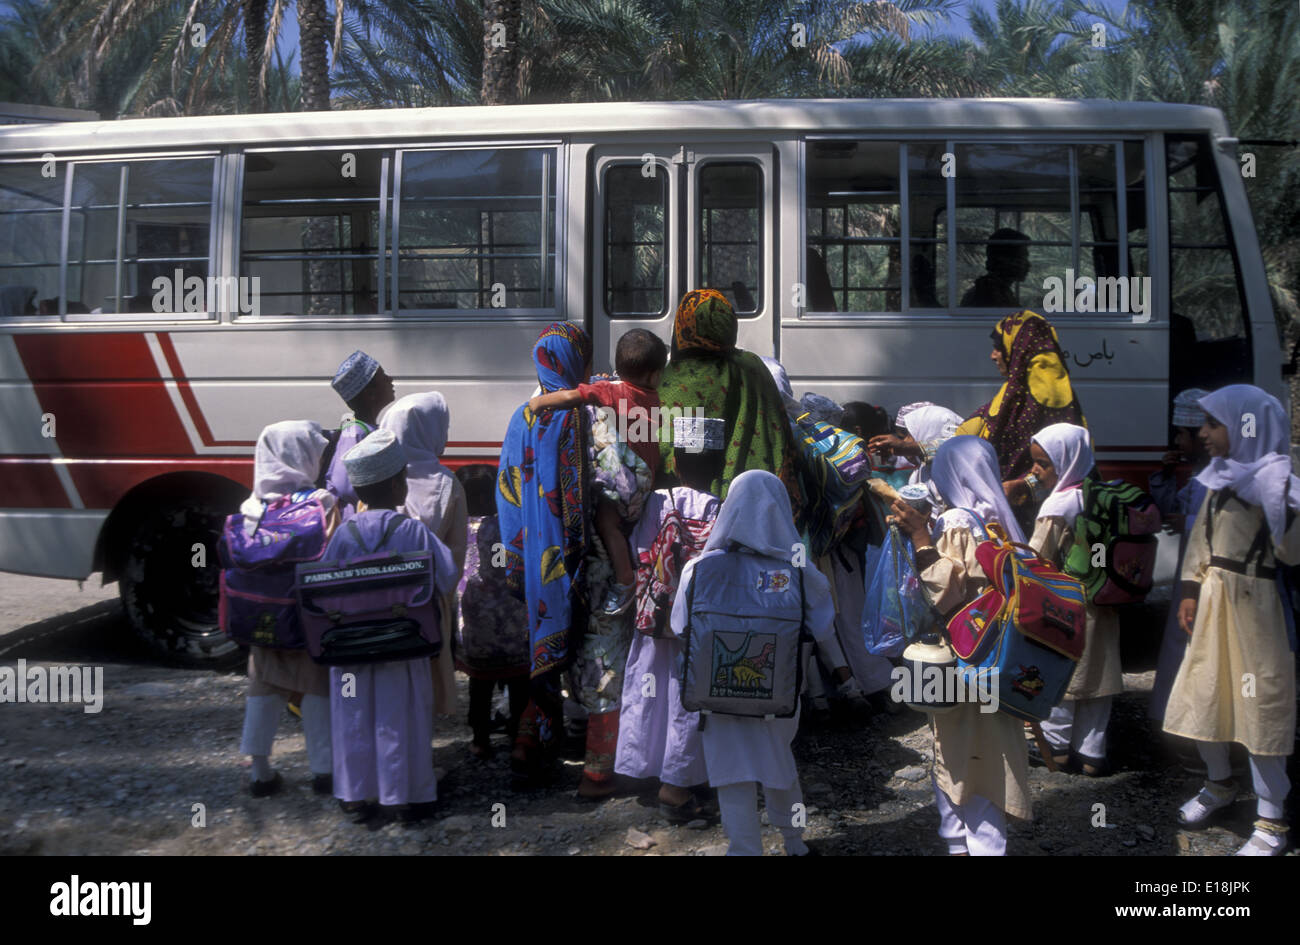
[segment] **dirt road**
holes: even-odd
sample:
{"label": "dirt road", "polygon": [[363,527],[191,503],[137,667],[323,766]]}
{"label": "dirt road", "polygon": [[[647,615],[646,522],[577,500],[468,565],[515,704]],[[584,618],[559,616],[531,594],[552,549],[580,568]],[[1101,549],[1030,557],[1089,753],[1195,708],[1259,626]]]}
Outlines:
{"label": "dirt road", "polygon": [[[245,789],[248,761],[237,754],[246,682],[242,673],[186,670],[160,666],[131,639],[112,589],[0,574],[0,665],[77,665],[103,668],[103,711],[89,714],[81,704],[0,704],[0,854],[275,854],[366,853],[520,855],[715,855],[725,851],[725,838],[719,826],[669,826],[656,812],[653,784],[628,782],[622,795],[595,807],[574,799],[581,765],[568,762],[555,787],[531,795],[510,792],[505,739],[497,736],[497,755],[486,763],[470,758],[463,712],[468,699],[461,679],[461,715],[438,720],[434,755],[443,805],[436,819],[414,827],[392,825],[376,830],[346,822],[332,799],[312,795],[301,725],[286,715],[272,761],[287,779],[286,790],[276,797],[254,800]],[[1111,730],[1113,774],[1100,780],[1031,770],[1035,821],[1011,825],[1008,851],[1018,855],[1218,855],[1233,852],[1249,833],[1255,804],[1243,797],[1220,825],[1195,834],[1175,829],[1175,810],[1201,783],[1166,756],[1148,730],[1144,707],[1152,676],[1139,655],[1116,706]],[[808,811],[808,835],[828,855],[942,855],[929,777],[931,740],[925,718],[916,713],[866,715],[866,706],[835,724],[805,725],[795,745]],[[769,828],[764,841],[773,853],[780,848],[779,834]],[[504,814],[504,825],[493,826],[493,814]]]}

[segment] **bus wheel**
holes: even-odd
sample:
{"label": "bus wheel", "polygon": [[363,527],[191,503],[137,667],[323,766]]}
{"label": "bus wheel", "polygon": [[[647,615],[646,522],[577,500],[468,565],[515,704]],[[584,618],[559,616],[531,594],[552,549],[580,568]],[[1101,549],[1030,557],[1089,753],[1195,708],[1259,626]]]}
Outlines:
{"label": "bus wheel", "polygon": [[218,578],[220,571],[216,549],[224,516],[204,503],[185,504],[173,502],[156,506],[141,518],[129,540],[126,558],[119,580],[120,594],[128,620],[138,634],[156,654],[171,663],[192,667],[229,668],[238,665],[243,657],[241,650],[218,626]]}

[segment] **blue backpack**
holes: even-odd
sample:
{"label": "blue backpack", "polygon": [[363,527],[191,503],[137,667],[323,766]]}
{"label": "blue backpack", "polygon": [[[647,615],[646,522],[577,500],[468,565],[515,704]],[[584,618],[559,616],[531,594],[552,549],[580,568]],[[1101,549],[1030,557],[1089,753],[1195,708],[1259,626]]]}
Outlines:
{"label": "blue backpack", "polygon": [[806,612],[802,569],[782,560],[745,552],[729,552],[697,559],[688,591],[688,609],[682,683],[682,704],[688,711],[760,718],[789,718],[795,713],[802,684],[801,643],[804,637]]}

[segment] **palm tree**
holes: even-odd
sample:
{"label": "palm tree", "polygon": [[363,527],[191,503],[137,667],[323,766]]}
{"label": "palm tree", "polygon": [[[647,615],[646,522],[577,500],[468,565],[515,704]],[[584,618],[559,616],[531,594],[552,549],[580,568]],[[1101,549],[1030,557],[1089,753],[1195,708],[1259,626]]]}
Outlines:
{"label": "palm tree", "polygon": [[[94,108],[107,118],[122,114],[193,114],[265,109],[272,69],[285,70],[290,66],[275,52],[290,0],[79,0],[49,0],[46,22],[57,29],[59,40],[41,60],[40,68],[62,77],[57,97],[71,105]],[[302,105],[284,102],[280,107],[328,108],[330,60],[323,51],[330,34],[325,0],[297,0],[302,44]],[[346,0],[334,0],[333,51],[337,54]],[[277,93],[281,99],[292,84],[287,73],[280,72]]]}
{"label": "palm tree", "polygon": [[483,12],[483,62],[480,100],[483,105],[512,104],[520,99],[519,51],[522,21],[521,0],[485,0]]}

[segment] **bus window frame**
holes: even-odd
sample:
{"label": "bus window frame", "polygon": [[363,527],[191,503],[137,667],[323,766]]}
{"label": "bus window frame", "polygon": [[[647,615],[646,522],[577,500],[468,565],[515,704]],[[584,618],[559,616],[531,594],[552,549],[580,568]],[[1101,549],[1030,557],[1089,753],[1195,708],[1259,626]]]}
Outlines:
{"label": "bus window frame", "polygon": [[[1152,230],[1156,207],[1152,171],[1152,153],[1161,135],[1109,132],[1102,134],[1084,132],[1031,134],[1022,133],[992,137],[985,131],[956,136],[942,133],[805,134],[798,137],[799,174],[797,235],[799,247],[796,284],[808,285],[803,251],[807,244],[806,219],[807,207],[808,143],[819,141],[853,141],[892,142],[899,147],[899,180],[900,248],[905,257],[911,245],[910,182],[908,171],[908,144],[914,142],[943,142],[945,152],[955,154],[957,145],[1003,145],[1026,144],[1057,145],[1105,144],[1112,146],[1121,175],[1117,178],[1116,201],[1120,204],[1127,203],[1119,184],[1128,185],[1122,170],[1124,142],[1136,142],[1145,147],[1148,267],[1154,289],[1157,285]],[[848,321],[904,322],[999,317],[1006,315],[1005,309],[989,307],[963,307],[952,302],[956,288],[957,228],[948,224],[945,245],[949,305],[937,307],[911,307],[910,265],[900,265],[900,312],[813,312],[804,307],[795,309],[794,318],[781,321],[819,322]],[[1073,147],[1069,148],[1072,256],[1077,260],[1079,252],[1079,226],[1077,156]],[[1050,313],[1071,315],[1070,324],[1097,319],[1106,323],[1132,322],[1132,314],[1104,312]],[[956,210],[956,183],[961,167],[946,180],[945,214]],[[1126,232],[1116,232],[1124,273],[1128,272]],[[1161,139],[1159,156],[1163,162],[1163,143]],[[1127,222],[1127,206],[1123,218]]]}
{"label": "bus window frame", "polygon": [[[0,317],[0,323],[9,326],[28,324],[35,326],[95,323],[130,324],[185,323],[211,323],[220,321],[220,313],[208,311],[190,313],[154,312],[119,313],[67,313],[67,297],[72,189],[76,165],[134,163],[147,161],[208,159],[212,161],[212,178],[209,202],[208,269],[209,278],[218,275],[218,247],[222,176],[224,172],[224,153],[219,148],[184,151],[138,151],[107,153],[81,152],[54,158],[62,173],[63,191],[59,243],[59,312],[55,315],[29,315]],[[15,164],[44,164],[47,158],[40,156],[0,159],[0,166]],[[116,267],[123,268],[121,241],[116,250]]]}
{"label": "bus window frame", "polygon": [[[691,204],[689,218],[686,224],[689,231],[687,236],[690,258],[688,262],[689,285],[703,285],[703,215],[701,176],[704,169],[711,165],[747,165],[755,167],[759,173],[758,231],[758,271],[756,277],[756,287],[759,293],[758,307],[752,312],[734,312],[740,322],[759,320],[772,308],[771,287],[764,284],[770,275],[767,260],[770,249],[766,244],[775,190],[775,156],[764,158],[742,152],[729,156],[722,147],[712,146],[710,150],[695,149],[699,157],[691,164],[688,195]],[[777,242],[774,234],[771,242]]]}
{"label": "bus window frame", "polygon": [[[392,201],[391,184],[395,154],[402,146],[402,142],[388,141],[355,145],[305,146],[261,146],[235,148],[229,154],[233,179],[228,210],[223,217],[230,220],[230,242],[229,271],[238,277],[241,268],[245,169],[245,157],[250,154],[281,154],[295,152],[339,152],[369,151],[388,152],[381,157],[379,241],[377,248],[377,299],[384,300],[387,271],[385,215]],[[393,320],[387,309],[368,315],[349,314],[315,315],[302,314],[290,316],[260,314],[255,316],[232,311],[228,323],[246,325],[267,324],[279,327],[298,325],[325,326],[348,324],[387,324]]]}
{"label": "bus window frame", "polygon": [[[393,144],[391,214],[389,304],[386,317],[396,321],[419,321],[442,322],[472,320],[476,321],[549,322],[561,319],[562,301],[566,284],[566,253],[561,249],[567,243],[568,225],[568,179],[569,143],[567,138],[531,140],[461,140],[423,144]],[[554,302],[551,306],[534,308],[510,308],[402,309],[398,308],[399,292],[401,196],[403,158],[407,153],[442,152],[457,150],[550,150],[551,172],[555,185],[553,229],[549,235],[553,248],[546,253],[554,256],[555,263],[549,284]],[[544,299],[547,285],[544,281],[540,291]],[[549,276],[543,265],[542,279]]]}
{"label": "bus window frame", "polygon": [[[675,311],[674,292],[679,280],[678,266],[679,186],[678,174],[669,147],[648,147],[640,156],[598,153],[593,160],[594,186],[591,191],[592,196],[591,211],[595,230],[599,233],[596,252],[591,253],[589,282],[593,288],[593,305],[603,318],[613,321],[657,321],[673,316]],[[605,225],[605,215],[608,209],[608,171],[616,167],[645,167],[645,154],[651,155],[651,163],[657,168],[656,175],[662,174],[665,187],[664,253],[664,307],[659,313],[613,313],[608,310],[607,299],[608,294],[606,256],[609,247]]]}

